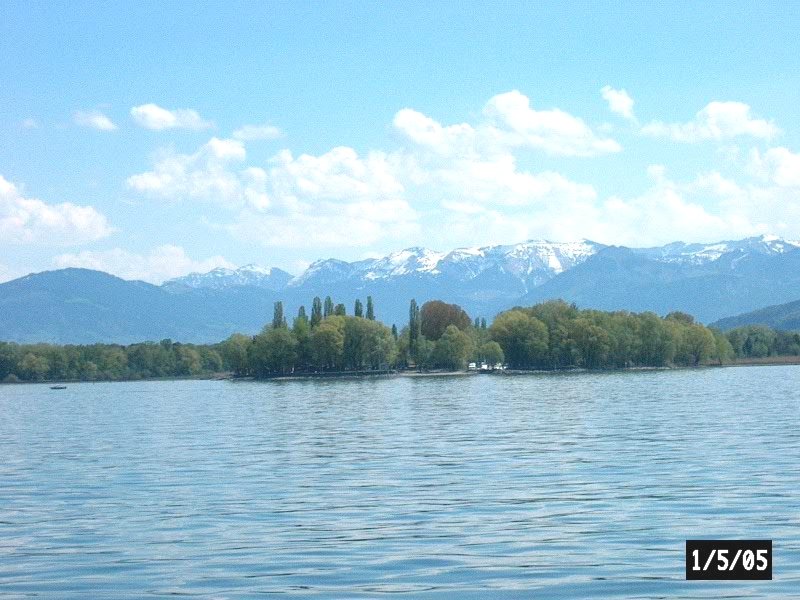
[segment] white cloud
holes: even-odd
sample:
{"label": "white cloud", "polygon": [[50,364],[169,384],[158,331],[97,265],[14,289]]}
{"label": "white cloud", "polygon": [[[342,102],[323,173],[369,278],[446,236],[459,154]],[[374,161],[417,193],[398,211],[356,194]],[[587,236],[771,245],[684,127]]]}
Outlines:
{"label": "white cloud", "polygon": [[528,97],[515,90],[507,93],[497,95],[490,99],[483,112],[505,141],[512,146],[539,148],[550,154],[566,156],[592,156],[601,154],[619,152],[622,148],[614,139],[598,137],[583,120],[558,109],[536,111],[531,107]]}
{"label": "white cloud", "polygon": [[303,154],[296,157],[286,149],[278,153],[264,167],[238,167],[247,157],[241,141],[212,139],[193,154],[166,153],[157,159],[153,170],[129,177],[128,186],[147,195],[173,200],[197,199],[217,202],[234,213],[224,228],[238,237],[267,246],[300,247],[309,246],[354,246],[374,243],[385,237],[398,237],[408,231],[418,216],[403,196],[404,187],[395,176],[390,157],[378,151],[362,157],[352,148],[339,147],[319,156]]}
{"label": "white cloud", "polygon": [[752,149],[750,156],[750,170],[758,176],[782,187],[800,187],[800,154],[792,152],[784,147],[776,147],[768,150],[762,155],[758,149]]}
{"label": "white cloud", "polygon": [[169,151],[163,152],[156,161],[153,170],[129,177],[127,183],[130,188],[151,196],[172,200],[181,199],[196,199],[216,201],[225,204],[240,204],[245,201],[248,194],[258,193],[263,184],[257,174],[259,170],[246,170],[240,173],[229,169],[231,163],[240,163],[246,159],[246,149],[241,141],[213,137],[196,152],[192,154],[179,154]]}
{"label": "white cloud", "polygon": [[101,112],[97,111],[91,111],[87,112],[81,111],[76,111],[73,116],[74,123],[83,127],[88,127],[100,131],[112,131],[117,129],[117,127],[110,118]]}
{"label": "white cloud", "polygon": [[77,253],[58,255],[53,260],[53,265],[58,268],[77,267],[104,271],[126,279],[142,280],[158,284],[166,280],[193,272],[207,272],[218,267],[236,268],[233,264],[219,255],[200,260],[195,260],[189,257],[183,247],[172,245],[163,245],[155,248],[145,255],[133,253],[120,248],[115,248],[104,251],[84,251]]}
{"label": "white cloud", "polygon": [[620,151],[621,147],[615,140],[599,136],[582,120],[558,109],[537,111],[531,107],[529,99],[517,90],[493,96],[483,108],[483,120],[474,126],[465,123],[446,126],[423,114],[408,108],[399,111],[394,118],[393,125],[409,142],[443,156],[488,156],[507,153],[518,147],[539,149],[551,155],[568,156],[592,156]]}
{"label": "white cloud", "polygon": [[284,136],[283,132],[278,127],[267,124],[261,125],[245,125],[233,132],[232,137],[236,139],[244,141],[267,140],[271,140],[278,139]]}
{"label": "white cloud", "polygon": [[645,125],[642,129],[642,133],[655,137],[667,137],[680,142],[696,142],[706,140],[723,140],[739,136],[747,136],[764,139],[771,139],[780,133],[779,128],[772,122],[752,117],[750,105],[739,102],[711,102],[696,114],[694,120],[686,123],[665,123],[656,121]]}
{"label": "white cloud", "polygon": [[25,119],[20,123],[20,127],[24,129],[35,129],[39,127],[39,122],[34,118],[30,117]]}
{"label": "white cloud", "polygon": [[[537,111],[519,91],[492,97],[475,123],[444,124],[409,107],[396,113],[392,122],[400,142],[395,150],[360,153],[344,145],[318,155],[279,152],[263,166],[250,164],[242,141],[213,138],[192,154],[161,153],[150,171],[129,177],[130,188],[164,199],[217,201],[221,209],[208,224],[245,241],[271,247],[293,248],[316,254],[323,248],[357,248],[368,250],[418,243],[443,248],[468,244],[502,243],[533,238],[564,240],[587,238],[614,244],[649,245],[677,240],[699,241],[751,235],[772,231],[797,237],[800,220],[800,203],[790,197],[794,155],[784,150],[757,156],[771,186],[742,185],[711,171],[686,184],[670,180],[663,165],[649,166],[650,187],[638,195],[600,197],[592,185],[575,181],[554,170],[532,171],[521,166],[517,156],[524,147],[567,156],[590,156],[619,150],[617,142],[598,133],[581,120],[559,110]],[[736,131],[761,132],[758,119],[737,126],[715,108],[703,111],[694,135],[727,136]],[[299,259],[315,258],[298,252]]]}
{"label": "white cloud", "polygon": [[70,203],[49,204],[37,199],[23,197],[18,188],[0,174],[0,241],[9,244],[27,244],[72,245],[96,240],[110,235],[113,231],[107,221],[106,217],[90,206],[81,206]]}
{"label": "white cloud", "polygon": [[617,90],[606,84],[601,90],[601,94],[608,104],[609,110],[631,121],[635,121],[636,118],[633,112],[634,101],[624,89]]}
{"label": "white cloud", "polygon": [[300,248],[309,246],[326,247],[354,247],[372,244],[387,239],[401,240],[418,232],[417,213],[404,197],[404,188],[395,176],[389,156],[376,151],[361,158],[353,148],[337,147],[319,157],[305,154],[295,157],[287,150],[278,153],[270,162],[270,168],[264,173],[270,204],[261,208],[252,204],[226,228],[238,237],[269,246]]}
{"label": "white cloud", "polygon": [[179,129],[202,130],[213,127],[213,123],[205,120],[194,109],[181,109],[169,110],[152,103],[133,107],[129,112],[138,125],[151,130]]}

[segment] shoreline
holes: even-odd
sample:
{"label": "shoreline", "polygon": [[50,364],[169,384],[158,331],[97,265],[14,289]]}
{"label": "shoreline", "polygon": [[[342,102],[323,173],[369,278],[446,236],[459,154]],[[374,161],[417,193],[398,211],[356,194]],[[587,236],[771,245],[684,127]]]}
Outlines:
{"label": "shoreline", "polygon": [[249,376],[237,377],[230,373],[214,373],[205,375],[164,377],[83,380],[52,380],[30,381],[0,382],[0,385],[51,385],[85,383],[178,381],[276,381],[330,379],[393,378],[420,378],[457,377],[485,375],[498,376],[514,376],[577,373],[607,373],[676,370],[754,366],[791,366],[800,365],[800,356],[779,356],[758,358],[738,359],[723,363],[707,363],[696,366],[637,367],[600,369],[571,368],[559,369],[513,369],[486,371],[439,371],[393,370],[301,373],[278,375],[260,378]]}

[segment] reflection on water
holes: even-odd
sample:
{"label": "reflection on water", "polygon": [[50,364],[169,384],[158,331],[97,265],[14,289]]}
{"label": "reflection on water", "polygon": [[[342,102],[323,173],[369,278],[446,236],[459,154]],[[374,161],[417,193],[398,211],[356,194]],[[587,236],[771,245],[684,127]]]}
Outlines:
{"label": "reflection on water", "polygon": [[[45,385],[0,386],[0,597],[84,598],[189,595],[212,598],[260,597],[272,593],[320,598],[375,597],[387,593],[426,598],[784,597],[800,588],[800,367],[752,367],[742,368],[602,374],[271,382],[153,382],[74,384],[55,392]],[[774,539],[774,582],[684,582],[684,539],[692,537]]]}

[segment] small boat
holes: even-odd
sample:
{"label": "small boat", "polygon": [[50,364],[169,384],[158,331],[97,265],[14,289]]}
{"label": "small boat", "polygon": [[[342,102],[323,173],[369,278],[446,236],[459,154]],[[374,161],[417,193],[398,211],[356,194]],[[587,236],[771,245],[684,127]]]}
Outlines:
{"label": "small boat", "polygon": [[50,389],[55,390],[62,390],[67,388],[67,386],[65,385],[53,385],[55,386],[50,386]]}

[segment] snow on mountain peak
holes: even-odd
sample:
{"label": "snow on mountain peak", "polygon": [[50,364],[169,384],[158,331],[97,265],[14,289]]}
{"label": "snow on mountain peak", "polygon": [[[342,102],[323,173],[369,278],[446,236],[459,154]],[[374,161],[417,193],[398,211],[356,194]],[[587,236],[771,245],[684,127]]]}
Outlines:
{"label": "snow on mountain peak", "polygon": [[270,289],[281,289],[292,277],[287,273],[279,269],[261,267],[254,264],[249,264],[235,269],[223,267],[218,267],[206,273],[193,273],[167,281],[164,285],[168,287],[186,286],[197,289],[203,288],[218,289],[239,286],[252,286]]}

